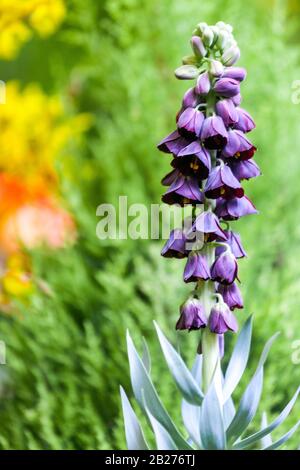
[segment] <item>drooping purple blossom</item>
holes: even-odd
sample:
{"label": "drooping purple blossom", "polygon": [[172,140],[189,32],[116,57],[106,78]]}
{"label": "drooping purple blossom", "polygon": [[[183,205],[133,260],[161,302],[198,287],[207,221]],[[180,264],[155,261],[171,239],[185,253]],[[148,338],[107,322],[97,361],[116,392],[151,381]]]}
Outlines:
{"label": "drooping purple blossom", "polygon": [[196,217],[195,221],[192,227],[192,230],[203,234],[204,238],[206,242],[211,242],[215,240],[222,240],[226,241],[227,239],[226,233],[222,229],[217,216],[211,211],[205,211]]}
{"label": "drooping purple blossom", "polygon": [[228,306],[231,310],[238,309],[242,309],[243,307],[243,301],[242,296],[240,290],[235,282],[229,285],[219,284],[217,290],[218,293],[222,295],[224,301]]}
{"label": "drooping purple blossom", "polygon": [[227,250],[216,258],[211,268],[211,277],[213,280],[226,285],[232,284],[237,277],[238,273],[238,267],[236,259],[232,252]]}
{"label": "drooping purple blossom", "polygon": [[210,199],[216,199],[220,197],[227,198],[225,199],[236,197],[240,198],[244,195],[244,191],[239,182],[235,177],[232,172],[230,168],[226,165],[222,164],[222,165],[216,167],[211,171],[206,183],[204,190],[205,196]]}
{"label": "drooping purple blossom", "polygon": [[227,142],[227,131],[224,124],[223,120],[218,116],[214,115],[206,118],[203,123],[201,133],[201,140],[204,144],[207,149],[221,149]]}
{"label": "drooping purple blossom", "polygon": [[209,152],[204,148],[198,140],[196,140],[184,148],[178,153],[177,158],[173,159],[171,163],[173,167],[178,169],[185,175],[191,175],[195,174],[201,180],[207,178],[209,173],[211,169],[211,161]]}
{"label": "drooping purple blossom", "polygon": [[199,300],[194,298],[189,298],[180,308],[180,317],[176,325],[176,330],[197,330],[203,328],[207,325],[207,318],[206,318],[203,306]]}
{"label": "drooping purple blossom", "polygon": [[224,100],[219,100],[216,105],[216,109],[217,115],[221,117],[223,121],[226,126],[230,126],[236,123],[237,123],[239,117],[237,112],[237,108],[235,107],[233,102],[229,99],[222,99]]}
{"label": "drooping purple blossom", "polygon": [[186,243],[186,237],[183,230],[179,229],[175,229],[171,231],[169,238],[166,242],[163,248],[162,247],[161,255],[167,258],[183,258],[187,256]]}
{"label": "drooping purple blossom", "polygon": [[195,203],[199,203],[203,202],[203,193],[200,191],[198,182],[195,177],[186,177],[182,175],[179,175],[162,197],[162,201],[168,204],[177,204],[181,205]]}
{"label": "drooping purple blossom", "polygon": [[[247,256],[247,254],[243,247],[240,236],[238,233],[228,230],[230,231],[224,231],[224,233],[226,237],[226,244],[229,245],[230,249],[233,254],[237,259],[242,258]],[[218,246],[217,247],[215,252],[216,256],[218,256],[222,253],[226,251],[226,246],[222,245]],[[221,242],[224,239],[220,238]]]}
{"label": "drooping purple blossom", "polygon": [[243,131],[241,132],[247,133],[251,131],[255,128],[255,124],[252,118],[248,112],[242,108],[237,107],[236,110],[238,119],[235,122],[233,127],[238,130]]}
{"label": "drooping purple blossom", "polygon": [[229,158],[235,158],[241,160],[246,160],[252,158],[256,150],[256,148],[245,135],[244,133],[238,130],[230,129],[228,132],[228,140],[226,145],[222,151],[222,157]]}
{"label": "drooping purple blossom", "polygon": [[207,281],[210,277],[210,268],[209,268],[206,256],[197,251],[192,251],[189,255],[185,268],[183,276],[185,283],[192,282],[196,282],[200,280]]}
{"label": "drooping purple blossom", "polygon": [[231,169],[234,175],[239,181],[244,180],[248,180],[255,177],[259,176],[261,173],[259,166],[256,163],[253,158],[246,160],[228,159],[227,162]]}
{"label": "drooping purple blossom", "polygon": [[187,139],[179,134],[180,133],[176,130],[163,139],[157,146],[159,150],[165,153],[172,153],[176,156],[182,149],[190,144],[190,140]]}
{"label": "drooping purple blossom", "polygon": [[229,330],[236,332],[238,329],[238,325],[235,317],[226,304],[222,302],[216,304],[212,307],[209,319],[209,327],[212,332],[220,335],[225,333]]}
{"label": "drooping purple blossom", "polygon": [[228,200],[221,198],[217,199],[216,207],[215,211],[218,217],[224,220],[229,221],[236,220],[244,216],[253,214],[257,214],[257,210],[253,204],[246,195],[241,198],[236,198]]}
{"label": "drooping purple blossom", "polygon": [[178,130],[181,135],[187,138],[193,139],[199,137],[204,119],[204,116],[202,112],[195,108],[191,107],[187,108],[181,113],[177,123]]}

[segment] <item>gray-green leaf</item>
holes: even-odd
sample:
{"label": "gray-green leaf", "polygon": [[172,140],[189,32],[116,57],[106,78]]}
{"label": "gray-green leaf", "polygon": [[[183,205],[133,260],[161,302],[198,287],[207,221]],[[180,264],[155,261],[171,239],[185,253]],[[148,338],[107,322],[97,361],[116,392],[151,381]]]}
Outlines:
{"label": "gray-green leaf", "polygon": [[127,447],[128,450],[148,450],[149,448],[146,442],[140,425],[136,415],[133,409],[123,388],[120,386],[120,390],[122,405],[124,421]]}
{"label": "gray-green leaf", "polygon": [[264,348],[260,357],[257,368],[252,378],[243,395],[236,413],[227,431],[227,438],[231,441],[233,441],[241,436],[252,420],[257,410],[262,390],[263,378],[263,366],[267,358],[267,356],[272,344],[279,334],[277,333],[269,339]]}
{"label": "gray-green leaf", "polygon": [[130,369],[130,373],[132,386],[135,397],[146,414],[143,395],[144,396],[149,410],[150,412],[170,434],[176,445],[180,450],[190,449],[190,447],[180,434],[163,405],[157,393],[149,375],[146,370],[144,365],[136,350],[128,331],[127,334],[127,345]]}
{"label": "gray-green leaf", "polygon": [[226,447],[226,438],[220,403],[216,392],[214,382],[212,382],[207,393],[204,398],[201,409],[200,430],[201,439],[204,449],[211,450],[224,450]]}
{"label": "gray-green leaf", "polygon": [[154,322],[162,350],[170,371],[174,379],[177,386],[181,392],[185,400],[194,405],[201,405],[203,398],[203,394],[200,388],[189,370],[180,356],[169,342],[160,329],[156,323]]}
{"label": "gray-green leaf", "polygon": [[[290,401],[279,415],[270,425],[266,425],[263,429],[237,443],[235,447],[237,449],[242,449],[251,445],[258,440],[263,438],[269,434],[281,424],[287,417],[291,411],[299,394],[300,389],[298,389]],[[265,447],[267,445],[265,442]],[[270,442],[267,444],[270,445]]]}
{"label": "gray-green leaf", "polygon": [[155,418],[150,412],[146,405],[146,411],[153,430],[155,436],[156,442],[156,450],[178,450],[178,448],[174,442],[172,438],[168,432]]}
{"label": "gray-green leaf", "polygon": [[274,450],[278,448],[284,444],[295,432],[298,428],[300,424],[300,421],[298,421],[296,425],[289,431],[286,434],[276,441],[271,445],[262,449],[263,450]]}
{"label": "gray-green leaf", "polygon": [[143,351],[142,360],[146,370],[147,371],[149,375],[151,371],[151,358],[148,346],[145,338],[143,336]]}
{"label": "gray-green leaf", "polygon": [[[185,427],[189,434],[189,436],[198,447],[201,448],[200,427],[200,407],[198,406],[192,405],[183,399],[181,409],[182,417]],[[193,376],[197,383],[201,384],[202,366],[202,355],[197,355],[191,371]]]}
{"label": "gray-green leaf", "polygon": [[245,370],[248,360],[250,350],[252,330],[252,316],[250,316],[245,323],[239,335],[230,360],[225,374],[224,384],[223,391],[224,403],[228,400],[238,384]]}
{"label": "gray-green leaf", "polygon": [[[261,449],[264,449],[262,448],[267,447],[272,444],[272,438],[270,434],[268,434],[261,438]],[[265,430],[268,425],[267,415],[266,412],[263,412],[262,416],[261,425],[261,430]]]}
{"label": "gray-green leaf", "polygon": [[261,395],[263,382],[263,367],[260,368],[254,375],[244,393],[236,413],[226,433],[229,440],[233,441],[242,435],[252,420],[257,410]]}

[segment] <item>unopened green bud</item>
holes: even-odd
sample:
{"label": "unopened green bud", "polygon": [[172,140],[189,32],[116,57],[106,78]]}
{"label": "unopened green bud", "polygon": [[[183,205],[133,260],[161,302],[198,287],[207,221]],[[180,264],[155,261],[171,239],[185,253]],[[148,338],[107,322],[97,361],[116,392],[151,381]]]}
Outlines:
{"label": "unopened green bud", "polygon": [[230,33],[234,32],[233,31],[233,27],[229,24],[226,24],[224,28],[226,30]]}
{"label": "unopened green bud", "polygon": [[212,46],[217,42],[219,35],[220,29],[216,26],[211,26],[210,28],[214,35],[214,37],[213,41]]}
{"label": "unopened green bud", "polygon": [[224,66],[223,65],[220,61],[216,60],[212,60],[210,63],[209,70],[212,76],[217,77],[221,76],[224,70]]}
{"label": "unopened green bud", "polygon": [[190,80],[195,79],[199,74],[199,70],[196,66],[192,65],[182,65],[182,66],[176,69],[175,71],[175,75],[178,79],[185,80],[185,79]]}
{"label": "unopened green bud", "polygon": [[221,29],[224,29],[226,26],[225,22],[221,21],[218,21],[216,24],[217,27]]}
{"label": "unopened green bud", "polygon": [[203,22],[199,22],[201,23],[198,23],[197,28],[198,32],[202,34],[204,30],[204,29],[208,27],[207,23]]}
{"label": "unopened green bud", "polygon": [[214,34],[210,27],[206,27],[203,31],[203,35],[202,36],[203,42],[205,46],[210,47],[212,44],[214,40]]}
{"label": "unopened green bud", "polygon": [[185,65],[193,65],[197,64],[198,61],[196,56],[194,55],[190,55],[188,56],[189,55],[182,57],[182,63]]}
{"label": "unopened green bud", "polygon": [[229,34],[226,30],[223,29],[219,31],[218,39],[217,44],[220,48],[220,49],[224,49],[230,40],[231,38]]}
{"label": "unopened green bud", "polygon": [[235,64],[240,57],[240,51],[238,47],[234,45],[235,46],[232,46],[224,52],[221,58],[224,65],[229,66],[231,66]]}

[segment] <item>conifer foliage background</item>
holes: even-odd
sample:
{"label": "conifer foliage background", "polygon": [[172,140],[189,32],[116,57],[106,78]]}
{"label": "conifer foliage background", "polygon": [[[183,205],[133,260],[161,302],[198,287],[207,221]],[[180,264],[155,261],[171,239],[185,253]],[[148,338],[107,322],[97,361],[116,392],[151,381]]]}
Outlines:
{"label": "conifer foliage background", "polygon": [[[34,276],[45,281],[51,290],[50,294],[37,289],[25,300],[12,300],[18,314],[3,312],[0,318],[0,338],[7,344],[7,366],[0,366],[0,447],[4,449],[91,449],[124,448],[123,426],[120,411],[119,382],[130,391],[124,332],[128,327],[135,338],[145,335],[154,356],[153,372],[164,401],[179,423],[179,408],[174,388],[162,363],[152,322],[154,318],[177,341],[173,328],[179,303],[184,299],[185,289],[180,280],[180,265],[160,259],[161,241],[137,240],[101,241],[96,238],[96,207],[103,202],[117,203],[119,195],[128,195],[128,203],[158,203],[162,192],[159,181],[168,168],[168,158],[155,150],[156,143],[174,127],[173,118],[185,85],[175,80],[173,73],[181,57],[189,52],[188,38],[197,21],[212,23],[221,20],[232,24],[242,52],[241,64],[248,69],[247,87],[243,90],[245,105],[258,124],[253,139],[258,148],[257,158],[264,175],[246,189],[261,213],[258,217],[238,223],[249,257],[241,263],[246,313],[238,315],[241,325],[250,312],[255,315],[254,348],[257,357],[265,340],[278,329],[282,332],[273,349],[266,367],[266,380],[262,411],[266,410],[270,418],[284,404],[300,382],[300,235],[299,226],[300,206],[299,165],[300,133],[300,105],[292,102],[293,82],[300,79],[299,31],[299,2],[263,0],[247,3],[236,0],[183,0],[67,0],[64,18],[53,34],[40,36],[34,30],[13,59],[0,61],[0,79],[6,81],[17,80],[22,87],[35,82],[47,96],[60,95],[67,117],[89,112],[91,124],[78,143],[72,140],[57,154],[55,164],[65,208],[74,216],[78,231],[76,243],[62,250],[36,249],[29,252]],[[195,350],[196,335],[180,335],[181,350],[191,361]],[[297,432],[288,446],[297,448],[300,438]],[[294,412],[300,413],[299,403]]]}

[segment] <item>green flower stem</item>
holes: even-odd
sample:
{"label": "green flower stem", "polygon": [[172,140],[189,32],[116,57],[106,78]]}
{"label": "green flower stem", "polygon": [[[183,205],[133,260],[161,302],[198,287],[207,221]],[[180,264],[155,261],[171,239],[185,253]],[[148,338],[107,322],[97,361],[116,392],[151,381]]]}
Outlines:
{"label": "green flower stem", "polygon": [[[207,326],[202,333],[201,342],[201,347],[203,359],[202,382],[203,391],[206,393],[213,379],[215,380],[216,391],[220,401],[222,403],[223,399],[222,394],[222,381],[220,361],[220,356],[218,335],[210,331]],[[212,307],[215,302],[215,289],[214,282],[208,281],[201,286],[202,291],[201,296],[207,318],[209,318],[210,312]],[[207,116],[213,115],[215,111],[216,95],[212,92],[210,92],[207,97]],[[209,242],[203,251],[205,252],[209,266],[213,264],[215,257],[215,245]],[[212,168],[216,165],[216,151],[212,150],[210,152]],[[203,204],[206,210],[208,206],[208,201],[206,199]]]}
{"label": "green flower stem", "polygon": [[[222,383],[220,363],[220,357],[218,337],[216,334],[211,332],[207,326],[202,333],[201,341],[203,361],[202,378],[202,383],[203,391],[206,393],[212,381],[213,377],[215,378],[215,384],[217,393],[221,402],[222,402]],[[207,318],[209,318],[210,312],[212,307],[215,302],[215,289],[213,281],[207,281],[202,284],[202,290],[201,297]],[[214,259],[214,253],[215,249],[211,246],[207,246],[205,250],[210,266]]]}

